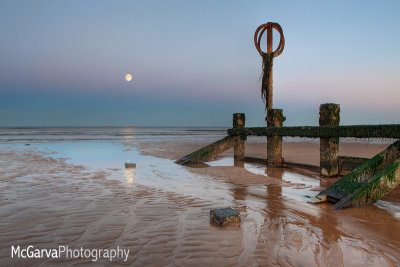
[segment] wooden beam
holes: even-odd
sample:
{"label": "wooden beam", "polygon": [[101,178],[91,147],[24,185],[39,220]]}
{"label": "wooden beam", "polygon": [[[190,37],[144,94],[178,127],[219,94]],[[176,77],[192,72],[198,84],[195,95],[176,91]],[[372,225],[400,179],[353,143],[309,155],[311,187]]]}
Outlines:
{"label": "wooden beam", "polygon": [[241,138],[241,137],[228,136],[224,138],[223,138],[192,153],[187,155],[180,159],[176,161],[176,163],[181,164],[187,164],[205,162],[215,157],[219,154],[233,147],[236,139]]}
{"label": "wooden beam", "polygon": [[227,129],[228,135],[237,136],[237,135],[246,136],[280,136],[303,137],[317,138],[322,137],[344,137],[367,138],[389,138],[400,139],[400,124],[384,124],[382,125],[361,125],[339,126],[306,126],[284,127],[255,127],[239,129]]}

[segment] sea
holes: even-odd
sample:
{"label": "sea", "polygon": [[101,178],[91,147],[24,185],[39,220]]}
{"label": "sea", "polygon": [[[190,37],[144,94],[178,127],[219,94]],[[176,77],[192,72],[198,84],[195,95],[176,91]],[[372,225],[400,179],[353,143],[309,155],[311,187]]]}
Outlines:
{"label": "sea", "polygon": [[[0,143],[7,144],[18,144],[23,143],[27,144],[34,143],[52,142],[73,141],[119,141],[133,139],[141,141],[146,140],[189,140],[211,140],[226,137],[228,128],[224,127],[129,127],[106,127],[101,127],[0,127]],[[348,142],[382,144],[392,144],[396,139],[371,138],[367,139],[345,138],[341,138],[340,142]],[[284,137],[283,140],[293,142],[309,142],[318,143],[320,138],[310,138]],[[265,140],[265,137],[247,137],[251,140]]]}
{"label": "sea", "polygon": [[67,141],[105,141],[135,139],[143,140],[162,139],[193,139],[221,138],[225,136],[227,128],[197,127],[0,127],[0,143],[33,143],[44,142]]}

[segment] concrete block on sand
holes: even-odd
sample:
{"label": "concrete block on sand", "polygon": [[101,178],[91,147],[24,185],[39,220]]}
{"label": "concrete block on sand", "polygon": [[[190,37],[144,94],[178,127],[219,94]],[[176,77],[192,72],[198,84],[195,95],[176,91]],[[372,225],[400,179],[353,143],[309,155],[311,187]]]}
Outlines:
{"label": "concrete block on sand", "polygon": [[241,216],[239,212],[231,208],[223,208],[221,209],[215,209],[210,211],[210,221],[215,223],[220,226],[226,225],[230,222],[240,222],[241,220]]}

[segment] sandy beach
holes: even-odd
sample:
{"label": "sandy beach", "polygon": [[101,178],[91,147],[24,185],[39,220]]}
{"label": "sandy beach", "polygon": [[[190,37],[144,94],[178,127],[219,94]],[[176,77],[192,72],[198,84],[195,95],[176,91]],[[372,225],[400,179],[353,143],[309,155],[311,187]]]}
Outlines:
{"label": "sandy beach", "polygon": [[[277,168],[268,170],[262,165],[246,163],[244,168],[233,167],[232,152],[228,151],[204,168],[193,168],[176,165],[174,160],[212,141],[204,138],[199,140],[180,139],[168,140],[128,140],[120,142],[84,143],[75,143],[83,157],[74,161],[74,157],[62,154],[73,145],[67,143],[54,147],[46,143],[40,147],[12,146],[4,147],[0,153],[1,178],[0,215],[0,266],[40,266],[49,264],[76,265],[86,265],[92,263],[91,259],[15,259],[10,257],[10,245],[26,246],[32,244],[41,248],[51,248],[66,243],[69,247],[110,248],[118,246],[130,249],[128,260],[115,259],[112,264],[139,266],[201,266],[205,264],[216,266],[396,266],[400,264],[400,190],[396,190],[371,207],[334,211],[330,204],[312,205],[306,203],[306,199],[326,187],[327,183],[316,171]],[[283,151],[285,160],[300,163],[318,165],[318,143],[285,142]],[[231,207],[241,212],[242,222],[219,227],[209,222],[209,209]],[[341,143],[340,150],[342,155],[370,157],[385,148],[385,144]],[[249,140],[246,145],[246,156],[265,157],[265,144],[259,140]],[[137,163],[137,170],[130,171],[121,167],[107,166],[107,162],[120,161],[120,155],[127,155]],[[103,158],[95,150],[102,146],[108,149]],[[111,264],[107,259],[98,259],[95,263],[99,265]],[[94,156],[93,162],[100,162],[98,168],[91,167],[90,159]]]}

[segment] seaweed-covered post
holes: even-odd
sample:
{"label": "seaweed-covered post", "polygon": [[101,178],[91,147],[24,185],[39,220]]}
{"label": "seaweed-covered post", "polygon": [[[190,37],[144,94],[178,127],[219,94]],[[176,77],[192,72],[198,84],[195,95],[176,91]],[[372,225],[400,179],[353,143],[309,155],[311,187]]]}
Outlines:
{"label": "seaweed-covered post", "polygon": [[[245,166],[244,165],[245,151],[245,143],[246,137],[244,136],[240,136],[240,135],[235,137],[234,146],[234,166],[241,167]],[[245,126],[245,114],[243,113],[234,113],[233,116],[233,128],[244,128]]]}
{"label": "seaweed-covered post", "polygon": [[[277,23],[270,22],[261,25],[255,30],[254,40],[255,46],[263,61],[263,72],[262,79],[261,92],[262,98],[265,103],[265,110],[267,111],[273,107],[273,79],[272,75],[273,59],[279,56],[283,51],[285,43],[283,32],[281,26]],[[273,52],[273,37],[272,30],[275,29],[280,35],[280,40],[277,49]],[[261,40],[262,36],[265,31],[267,31],[267,51],[265,52],[261,50]]]}
{"label": "seaweed-covered post", "polygon": [[[268,136],[267,139],[267,164],[270,166],[277,166],[275,167],[281,166],[283,162],[282,153],[282,136]],[[283,115],[283,109],[270,109],[267,111],[267,115],[266,119],[268,127],[281,127],[283,123],[286,119]]]}
{"label": "seaweed-covered post", "polygon": [[[273,109],[273,79],[272,75],[273,59],[281,54],[283,51],[285,43],[283,32],[281,27],[278,23],[268,22],[268,23],[260,25],[257,29],[254,36],[254,41],[256,48],[263,60],[263,72],[261,90],[261,95],[265,105],[265,110],[267,111],[267,115],[266,119],[268,127],[281,127],[284,120],[283,111],[280,109]],[[278,136],[272,136],[267,138],[267,164],[271,166],[281,166],[283,162],[282,155],[282,137]],[[277,49],[273,52],[273,37],[272,30],[275,29],[280,35],[280,40]],[[260,45],[262,36],[265,31],[267,31],[267,52],[262,52]]]}
{"label": "seaweed-covered post", "polygon": [[[339,169],[338,165],[339,149],[339,140],[338,136],[333,138],[320,138],[320,174],[324,176],[330,177],[334,177],[338,175]],[[340,104],[326,103],[328,104],[321,104],[319,110],[319,126],[339,126],[340,120]]]}

